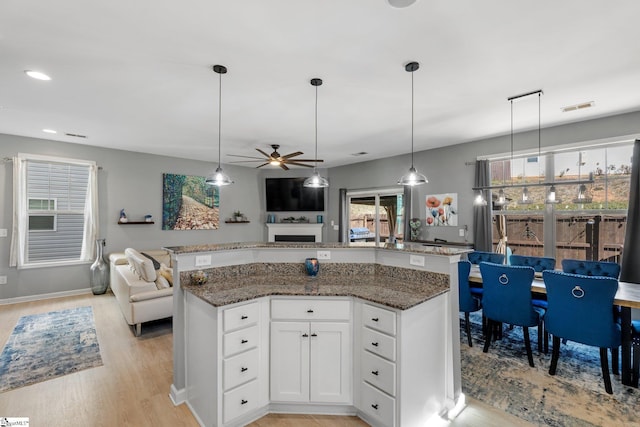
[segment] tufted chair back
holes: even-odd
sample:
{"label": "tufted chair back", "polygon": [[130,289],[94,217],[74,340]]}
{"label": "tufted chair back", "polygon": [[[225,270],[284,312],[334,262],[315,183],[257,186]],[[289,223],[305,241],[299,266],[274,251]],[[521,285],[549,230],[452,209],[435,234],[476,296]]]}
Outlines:
{"label": "tufted chair back", "polygon": [[562,269],[564,273],[577,274],[588,276],[598,276],[611,277],[618,279],[620,272],[620,265],[613,262],[593,261],[570,259],[564,259],[562,262]]}
{"label": "tufted chair back", "polygon": [[489,262],[499,264],[504,264],[504,255],[500,253],[489,252],[479,251],[475,251],[467,254],[467,259],[473,264],[477,265],[481,262]]}
{"label": "tufted chair back", "polygon": [[510,265],[523,266],[529,266],[534,268],[535,272],[541,272],[547,270],[551,270],[555,269],[556,260],[554,258],[546,257],[527,256],[517,255],[511,255],[510,260]]}

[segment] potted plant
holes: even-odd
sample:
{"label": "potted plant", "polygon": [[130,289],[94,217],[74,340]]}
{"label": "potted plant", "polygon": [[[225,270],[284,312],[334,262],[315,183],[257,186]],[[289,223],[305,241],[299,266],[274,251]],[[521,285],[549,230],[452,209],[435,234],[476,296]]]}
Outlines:
{"label": "potted plant", "polygon": [[233,214],[234,220],[235,222],[239,222],[243,221],[243,218],[244,216],[240,210],[235,210]]}

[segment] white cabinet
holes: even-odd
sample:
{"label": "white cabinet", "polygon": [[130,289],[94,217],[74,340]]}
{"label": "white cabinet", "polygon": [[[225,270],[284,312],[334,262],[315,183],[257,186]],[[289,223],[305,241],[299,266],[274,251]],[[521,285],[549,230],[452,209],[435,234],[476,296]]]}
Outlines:
{"label": "white cabinet", "polygon": [[[271,343],[271,400],[278,402],[321,403],[350,403],[352,398],[351,300],[329,300],[273,299],[272,304]],[[310,318],[314,321],[299,321]]]}

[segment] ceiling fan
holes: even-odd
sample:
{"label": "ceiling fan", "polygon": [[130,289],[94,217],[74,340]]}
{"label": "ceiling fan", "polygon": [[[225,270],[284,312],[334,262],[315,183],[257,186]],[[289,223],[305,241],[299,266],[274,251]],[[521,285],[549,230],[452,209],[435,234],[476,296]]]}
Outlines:
{"label": "ceiling fan", "polygon": [[[274,151],[270,154],[268,154],[264,151],[258,148],[255,149],[265,157],[258,157],[238,155],[231,155],[229,156],[246,158],[251,160],[243,160],[232,162],[230,163],[257,162],[264,162],[255,168],[259,168],[270,164],[275,166],[279,166],[285,170],[290,170],[286,165],[291,165],[307,167],[313,167],[313,164],[317,162],[324,162],[320,159],[297,159],[293,158],[305,153],[298,151],[284,155],[280,155],[277,150],[280,146],[276,144],[270,144]],[[310,162],[311,164],[306,164],[306,162]]]}

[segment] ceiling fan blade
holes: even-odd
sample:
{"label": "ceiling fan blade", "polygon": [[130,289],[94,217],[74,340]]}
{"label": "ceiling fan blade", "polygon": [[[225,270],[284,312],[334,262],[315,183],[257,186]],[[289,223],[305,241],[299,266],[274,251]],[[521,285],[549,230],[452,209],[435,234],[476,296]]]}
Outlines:
{"label": "ceiling fan blade", "polygon": [[284,170],[289,170],[289,169],[284,163],[280,163],[280,167]]}
{"label": "ceiling fan blade", "polygon": [[257,160],[248,160],[232,161],[227,163],[239,163],[256,162],[263,162],[266,160],[264,159],[261,159]]}
{"label": "ceiling fan blade", "polygon": [[227,154],[227,156],[237,157],[248,158],[253,159],[264,160],[264,159],[260,157],[250,156],[239,155]]}
{"label": "ceiling fan blade", "polygon": [[269,162],[265,162],[267,163],[263,163],[263,164],[256,167],[256,168],[260,168],[269,164]]}
{"label": "ceiling fan blade", "polygon": [[324,161],[320,159],[292,159],[291,161],[287,161],[287,163],[291,163],[292,161],[299,162],[316,162],[320,163]]}
{"label": "ceiling fan blade", "polygon": [[298,163],[294,161],[290,161],[286,164],[293,165],[307,167],[311,168],[314,166],[312,165],[307,164],[303,163]]}
{"label": "ceiling fan blade", "polygon": [[304,153],[300,151],[296,151],[298,152],[291,153],[281,157],[283,159],[289,159],[289,158],[304,154]]}
{"label": "ceiling fan blade", "polygon": [[271,157],[270,155],[258,148],[255,149],[262,154],[267,158],[270,159]]}

